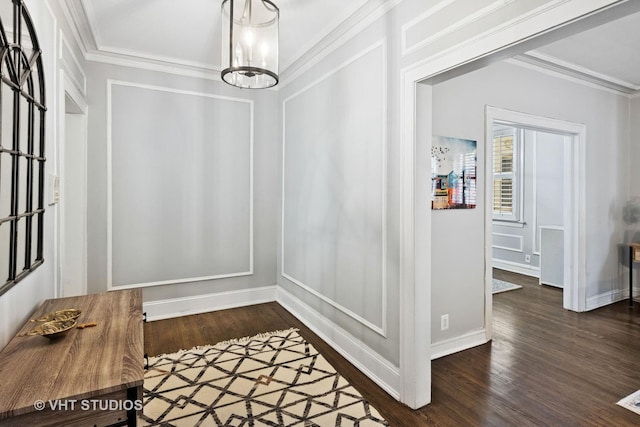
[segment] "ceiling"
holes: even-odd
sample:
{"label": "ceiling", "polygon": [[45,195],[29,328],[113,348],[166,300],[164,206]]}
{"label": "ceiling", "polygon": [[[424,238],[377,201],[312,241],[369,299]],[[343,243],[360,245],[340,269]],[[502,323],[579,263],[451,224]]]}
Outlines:
{"label": "ceiling", "polygon": [[[70,11],[73,22],[88,53],[124,59],[129,58],[209,70],[220,70],[221,50],[220,44],[221,32],[220,0],[64,0]],[[388,0],[274,0],[280,11],[280,43],[279,50],[280,72],[291,66],[296,60],[366,5],[378,6]]]}
{"label": "ceiling", "polygon": [[[71,17],[89,59],[105,58],[161,64],[211,72],[220,70],[220,38],[221,31],[220,0],[63,0],[69,9]],[[520,55],[518,59],[544,67],[626,93],[640,93],[640,56],[637,52],[640,42],[640,12]],[[281,74],[303,58],[307,52],[335,33],[346,30],[349,22],[366,17],[367,13],[393,0],[274,0],[280,9],[280,43],[279,50]]]}

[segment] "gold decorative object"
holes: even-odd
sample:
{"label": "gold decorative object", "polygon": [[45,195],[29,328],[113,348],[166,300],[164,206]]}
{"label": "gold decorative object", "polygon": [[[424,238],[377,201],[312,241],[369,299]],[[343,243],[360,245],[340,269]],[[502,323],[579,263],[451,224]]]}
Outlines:
{"label": "gold decorative object", "polygon": [[81,315],[81,311],[77,309],[63,309],[65,310],[60,310],[49,313],[44,316],[37,319],[32,319],[31,322],[44,322],[59,321],[76,319]]}
{"label": "gold decorative object", "polygon": [[67,319],[63,320],[57,320],[45,322],[35,327],[29,332],[26,334],[31,336],[36,335],[40,335],[51,339],[58,338],[63,336],[70,330],[75,327],[77,321],[74,319]]}

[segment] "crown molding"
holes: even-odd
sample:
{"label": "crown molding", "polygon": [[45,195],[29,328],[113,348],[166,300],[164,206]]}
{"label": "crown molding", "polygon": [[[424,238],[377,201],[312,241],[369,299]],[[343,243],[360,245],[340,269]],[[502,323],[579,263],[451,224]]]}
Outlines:
{"label": "crown molding", "polygon": [[281,73],[281,82],[280,87],[284,87],[288,82],[293,80],[350,39],[369,25],[395,7],[400,4],[403,0],[371,0],[365,4],[336,27],[329,32],[285,69]]}
{"label": "crown molding", "polygon": [[620,79],[585,68],[569,62],[564,61],[558,58],[535,51],[531,51],[526,53],[518,55],[513,58],[522,62],[555,72],[580,80],[625,94],[632,95],[640,93],[640,86]]}
{"label": "crown molding", "polygon": [[72,32],[73,37],[78,45],[81,49],[85,59],[88,52],[97,50],[97,43],[90,25],[85,9],[81,0],[62,0],[59,4]]}
{"label": "crown molding", "polygon": [[[85,60],[89,61],[169,73],[179,75],[221,81],[219,74],[221,69],[211,64],[205,64],[181,60],[176,58],[155,56],[140,52],[113,48],[106,46],[102,44],[87,11],[86,6],[82,0],[62,0],[60,3],[64,14],[69,23],[75,40],[82,51]],[[295,60],[289,64],[285,64],[280,73],[280,84],[276,88],[284,86],[287,79],[291,79],[320,60],[370,24],[404,0],[370,0],[336,25],[328,25],[317,38],[299,50]]]}
{"label": "crown molding", "polygon": [[139,57],[118,53],[94,51],[85,53],[85,60],[94,62],[127,67],[151,71],[156,71],[171,74],[217,81],[222,81],[220,75],[220,70],[215,68],[211,68],[183,63],[182,64],[165,60],[165,61]]}

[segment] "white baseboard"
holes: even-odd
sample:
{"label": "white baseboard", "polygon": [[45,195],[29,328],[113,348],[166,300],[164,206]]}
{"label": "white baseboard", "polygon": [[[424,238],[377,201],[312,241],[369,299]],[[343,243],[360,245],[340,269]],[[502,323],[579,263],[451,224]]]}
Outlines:
{"label": "white baseboard", "polygon": [[533,277],[540,278],[540,271],[539,267],[535,267],[527,264],[515,263],[515,262],[493,259],[492,262],[494,268],[500,269],[521,274]]}
{"label": "white baseboard", "polygon": [[[628,288],[621,290],[614,290],[610,291],[591,297],[587,298],[586,306],[586,310],[588,311],[602,307],[610,304],[615,303],[628,298],[629,294]],[[638,291],[634,289],[634,295],[638,295]]]}
{"label": "white baseboard", "polygon": [[389,394],[398,401],[400,397],[400,369],[333,322],[323,316],[282,288],[278,286],[276,296],[277,302],[290,312],[316,334]]}
{"label": "white baseboard", "polygon": [[487,343],[488,341],[486,337],[486,329],[481,329],[483,330],[473,332],[457,337],[432,344],[431,349],[431,360],[432,360],[465,350]]}
{"label": "white baseboard", "polygon": [[244,289],[240,290],[178,298],[154,301],[143,303],[143,309],[147,314],[147,320],[152,321],[208,312],[233,308],[276,301],[276,285],[264,287]]}

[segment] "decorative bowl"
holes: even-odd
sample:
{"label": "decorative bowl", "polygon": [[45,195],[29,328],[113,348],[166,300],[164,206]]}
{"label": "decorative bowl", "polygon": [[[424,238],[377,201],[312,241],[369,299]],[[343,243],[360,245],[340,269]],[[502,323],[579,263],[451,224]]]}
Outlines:
{"label": "decorative bowl", "polygon": [[62,320],[55,320],[42,323],[35,327],[29,332],[26,334],[31,336],[36,335],[40,335],[50,339],[60,338],[76,326],[77,321],[74,319],[66,319]]}
{"label": "decorative bowl", "polygon": [[37,319],[32,320],[32,322],[44,322],[59,321],[76,319],[81,315],[81,311],[77,309],[62,309],[64,310],[59,310],[49,313],[44,316]]}

